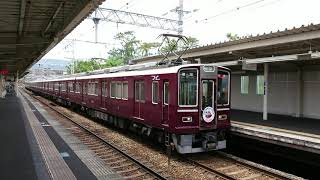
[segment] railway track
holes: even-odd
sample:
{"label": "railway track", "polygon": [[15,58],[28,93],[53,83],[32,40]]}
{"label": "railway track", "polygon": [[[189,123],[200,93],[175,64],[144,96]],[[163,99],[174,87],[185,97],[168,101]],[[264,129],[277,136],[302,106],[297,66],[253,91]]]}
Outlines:
{"label": "railway track", "polygon": [[[99,136],[100,131],[90,127],[90,123],[79,123],[73,120],[72,121],[73,115],[69,113],[62,112],[57,105],[45,99],[46,102],[39,97],[35,96],[30,93],[25,91],[27,93],[54,111],[70,121],[71,123],[64,124],[85,144],[91,149],[112,168],[126,179],[166,179],[170,175],[161,175],[163,171],[156,171],[152,169],[153,165],[139,157],[133,159],[132,155],[126,154],[124,148],[120,149],[105,141],[105,138],[101,138],[104,136]],[[208,175],[208,179],[235,179],[246,180],[257,179],[255,180],[264,179],[298,179],[300,178],[276,171],[270,168],[268,169],[257,167],[255,167],[260,165],[255,164],[245,163],[222,153],[207,153],[199,155],[201,154],[184,156],[176,158],[191,164],[194,169],[202,169],[202,173]]]}
{"label": "railway track", "polygon": [[48,107],[55,112],[59,114],[63,117],[69,121],[63,124],[81,141],[87,146],[99,157],[105,162],[105,164],[112,168],[115,172],[123,177],[123,179],[153,179],[166,180],[167,178],[155,170],[150,167],[150,165],[146,165],[144,160],[140,158],[135,158],[125,152],[124,150],[117,147],[108,142],[99,136],[98,132],[93,132],[86,127],[76,122],[72,119],[70,115],[65,114],[56,109],[54,104],[47,103],[43,101],[39,98],[27,92],[32,97]]}
{"label": "railway track", "polygon": [[294,179],[304,179],[299,177],[285,173],[257,164],[241,159],[225,153],[217,152],[215,153],[210,153],[198,156],[194,156],[186,158],[189,162],[206,170],[218,174],[223,177],[227,179],[234,180],[250,180],[281,179],[285,180]]}

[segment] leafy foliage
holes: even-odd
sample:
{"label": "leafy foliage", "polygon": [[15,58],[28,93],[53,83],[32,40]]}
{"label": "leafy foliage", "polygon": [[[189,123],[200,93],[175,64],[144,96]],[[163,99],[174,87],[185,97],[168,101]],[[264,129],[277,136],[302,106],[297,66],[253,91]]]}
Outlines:
{"label": "leafy foliage", "polygon": [[[67,71],[69,74],[74,73],[89,72],[95,70],[117,66],[130,63],[129,61],[135,58],[140,57],[146,56],[150,55],[150,51],[154,49],[158,49],[161,43],[153,42],[143,42],[137,39],[133,31],[127,31],[125,32],[121,32],[117,34],[114,38],[115,40],[120,42],[121,46],[116,48],[111,49],[108,53],[109,56],[104,60],[99,59],[99,60],[95,59],[85,60],[77,60],[68,66],[67,67]],[[165,51],[169,52],[181,49],[180,47],[177,47],[175,40],[170,40],[170,42],[163,47],[160,47]],[[194,47],[198,45],[198,41],[196,38],[188,37],[189,41],[187,45],[189,47]]]}
{"label": "leafy foliage", "polygon": [[160,49],[162,53],[163,52],[166,53],[179,50],[180,49],[184,49],[188,47],[189,48],[193,48],[197,46],[198,46],[199,40],[193,37],[189,37],[191,36],[187,37],[187,41],[188,40],[186,44],[180,43],[177,44],[175,39],[170,39],[169,42],[168,42]]}
{"label": "leafy foliage", "polygon": [[237,34],[227,33],[226,36],[230,42],[231,41],[239,40],[240,38]]}
{"label": "leafy foliage", "polygon": [[160,45],[160,43],[155,42],[147,43],[149,42],[144,42],[140,44],[140,49],[139,47],[140,51],[139,52],[140,56],[146,56],[150,55],[150,50],[156,48],[158,48]]}

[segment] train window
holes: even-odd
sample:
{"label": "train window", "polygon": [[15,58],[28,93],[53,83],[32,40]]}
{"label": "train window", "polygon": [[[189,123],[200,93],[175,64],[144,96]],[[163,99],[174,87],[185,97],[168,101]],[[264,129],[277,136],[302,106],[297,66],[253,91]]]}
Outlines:
{"label": "train window", "polygon": [[158,104],[159,89],[159,85],[158,81],[153,81],[152,84],[152,103],[154,104]]}
{"label": "train window", "polygon": [[136,82],[135,83],[135,100],[138,102],[145,102],[145,86],[144,81],[138,81]]}
{"label": "train window", "polygon": [[188,69],[180,70],[179,73],[179,106],[197,106],[198,98],[197,86],[198,78],[198,70],[193,68],[192,69]]}
{"label": "train window", "polygon": [[248,94],[249,82],[249,76],[241,76],[241,94]]}
{"label": "train window", "polygon": [[218,73],[218,82],[217,97],[217,101],[218,105],[229,105],[229,101],[230,87],[230,73],[227,71],[219,70]]}
{"label": "train window", "polygon": [[63,82],[61,84],[61,91],[66,91],[66,84],[67,83]]}
{"label": "train window", "polygon": [[107,95],[106,90],[106,83],[104,80],[102,83],[102,96],[106,96]]}
{"label": "train window", "polygon": [[256,94],[261,95],[265,94],[264,93],[264,77],[263,75],[259,75],[257,76],[256,87]]}
{"label": "train window", "polygon": [[87,83],[85,82],[81,83],[83,84],[83,94],[87,94]]}
{"label": "train window", "polygon": [[121,99],[122,97],[122,83],[121,82],[117,82],[116,85],[116,97],[117,99]]}
{"label": "train window", "polygon": [[128,82],[123,82],[122,87],[122,99],[127,100],[128,98]]}
{"label": "train window", "polygon": [[55,91],[59,91],[59,83],[55,83],[54,85],[54,89]]}
{"label": "train window", "polygon": [[163,98],[163,104],[168,105],[169,103],[169,82],[164,82]]}
{"label": "train window", "polygon": [[74,85],[73,84],[75,83],[71,82],[68,82],[69,93],[70,92],[74,92]]}
{"label": "train window", "polygon": [[202,83],[202,110],[203,110],[207,107],[214,107],[213,104],[214,99],[212,98],[214,98],[213,94],[214,90],[213,81],[211,80],[203,80]]}
{"label": "train window", "polygon": [[76,82],[75,87],[75,91],[76,93],[80,93],[81,86],[80,82]]}
{"label": "train window", "polygon": [[95,82],[94,85],[94,95],[99,95],[99,86],[98,82]]}
{"label": "train window", "polygon": [[110,96],[111,98],[115,98],[116,96],[116,83],[115,82],[111,82],[110,85]]}
{"label": "train window", "polygon": [[98,95],[98,83],[96,82],[89,82],[88,85],[88,94],[91,95]]}

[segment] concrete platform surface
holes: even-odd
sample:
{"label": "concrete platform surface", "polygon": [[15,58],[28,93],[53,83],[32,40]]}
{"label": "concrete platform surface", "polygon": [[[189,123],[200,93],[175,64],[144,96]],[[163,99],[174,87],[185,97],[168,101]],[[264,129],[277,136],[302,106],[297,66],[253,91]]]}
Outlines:
{"label": "concrete platform surface", "polygon": [[238,110],[231,110],[231,119],[234,121],[260,125],[266,126],[283,129],[299,132],[320,135],[320,119],[302,118],[298,118],[290,116],[272,114],[268,114],[268,120],[263,120],[262,117],[262,113],[246,111]]}
{"label": "concrete platform surface", "polygon": [[320,125],[319,120],[308,119],[308,121],[302,121],[306,118],[293,118],[285,116],[275,115],[270,115],[269,120],[263,121],[261,113],[234,110],[232,112],[231,133],[237,135],[262,141],[275,144],[293,148],[314,153],[320,154],[320,136],[318,133]]}
{"label": "concrete platform surface", "polygon": [[32,98],[22,92],[19,97],[9,94],[4,98],[0,98],[0,140],[2,144],[0,150],[0,179],[8,179],[12,180],[19,179],[40,179],[42,180],[57,179],[122,179],[119,175],[115,173],[102,162],[98,157],[94,157],[94,153],[90,150],[65,129],[52,117],[42,108],[40,104],[32,100]]}
{"label": "concrete platform surface", "polygon": [[37,179],[37,175],[35,169],[31,151],[29,147],[25,125],[26,117],[22,107],[21,106],[19,99],[12,95],[8,95],[5,99],[0,98],[0,140],[1,144],[0,153],[0,179]]}

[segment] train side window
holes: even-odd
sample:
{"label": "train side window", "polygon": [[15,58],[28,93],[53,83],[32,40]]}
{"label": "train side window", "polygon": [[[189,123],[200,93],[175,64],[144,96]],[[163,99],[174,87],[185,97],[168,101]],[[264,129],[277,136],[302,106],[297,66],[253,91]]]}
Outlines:
{"label": "train side window", "polygon": [[145,102],[145,84],[146,83],[142,82],[140,84],[140,102]]}
{"label": "train side window", "polygon": [[122,98],[123,100],[127,100],[128,98],[128,82],[123,82],[122,85]]}
{"label": "train side window", "polygon": [[139,101],[140,97],[139,98],[140,84],[139,82],[135,82],[135,101]]}
{"label": "train side window", "polygon": [[98,88],[99,90],[98,86],[98,82],[94,82],[96,83],[93,83],[94,89],[94,95],[98,95],[99,94],[98,90],[99,92]]}
{"label": "train side window", "polygon": [[168,105],[169,103],[169,82],[164,82],[163,98],[163,104]]}
{"label": "train side window", "polygon": [[96,82],[89,82],[88,85],[88,94],[91,95],[96,95],[97,97],[98,93],[98,83]]}
{"label": "train side window", "polygon": [[59,85],[60,87],[59,83],[55,83],[54,85],[54,89],[55,91],[59,91]]}
{"label": "train side window", "polygon": [[158,81],[153,81],[152,84],[152,103],[154,104],[158,104],[159,89],[159,85]]}
{"label": "train side window", "polygon": [[104,96],[105,98],[106,94],[106,83],[104,80],[102,83],[102,96]]}
{"label": "train side window", "polygon": [[80,93],[80,89],[81,85],[80,82],[77,82],[75,86],[76,87],[75,90],[76,93]]}
{"label": "train side window", "polygon": [[115,82],[111,82],[110,85],[110,96],[111,98],[115,98],[116,96],[116,83]]}
{"label": "train side window", "polygon": [[93,94],[92,91],[92,83],[90,82],[88,82],[88,95],[92,95]]}
{"label": "train side window", "polygon": [[73,82],[68,82],[69,92],[74,92],[73,86]]}
{"label": "train side window", "polygon": [[144,81],[138,81],[136,82],[135,83],[135,100],[138,102],[145,102],[145,86]]}
{"label": "train side window", "polygon": [[61,91],[66,91],[66,84],[67,83],[63,82],[61,84]]}
{"label": "train side window", "polygon": [[87,94],[87,83],[85,82],[83,82],[83,94]]}
{"label": "train side window", "polygon": [[116,85],[116,99],[121,99],[122,97],[122,83],[121,82],[117,82]]}

